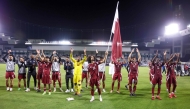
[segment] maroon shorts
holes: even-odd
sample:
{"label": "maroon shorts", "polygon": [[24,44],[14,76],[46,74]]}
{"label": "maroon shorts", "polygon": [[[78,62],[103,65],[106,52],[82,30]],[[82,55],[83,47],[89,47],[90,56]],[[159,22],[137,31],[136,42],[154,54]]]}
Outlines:
{"label": "maroon shorts", "polygon": [[138,81],[138,74],[133,74],[129,75],[129,84],[132,84],[133,81],[133,79],[136,85]]}
{"label": "maroon shorts", "polygon": [[154,85],[158,84],[161,85],[162,83],[162,76],[158,75],[160,76],[155,75],[153,76],[152,77],[152,84]]}
{"label": "maroon shorts", "polygon": [[105,76],[105,72],[103,73],[104,72],[99,72],[99,73],[100,80],[101,78],[104,82],[106,78]]}
{"label": "maroon shorts", "polygon": [[84,72],[84,70],[82,74],[82,79],[86,78],[87,80],[88,78],[88,72]]}
{"label": "maroon shorts", "polygon": [[60,80],[61,80],[61,73],[59,72],[52,72],[52,79],[53,81]]}
{"label": "maroon shorts", "polygon": [[92,88],[95,84],[95,86],[99,86],[100,84],[98,81],[98,79],[90,79],[90,85]]}
{"label": "maroon shorts", "polygon": [[15,78],[15,76],[14,72],[6,72],[5,77],[6,79],[10,79],[8,78],[13,79]]}
{"label": "maroon shorts", "polygon": [[24,74],[18,74],[18,79],[26,79],[26,73],[22,73]]}
{"label": "maroon shorts", "polygon": [[43,72],[42,77],[42,83],[45,84],[51,84],[51,82],[50,73],[48,72]]}
{"label": "maroon shorts", "polygon": [[170,76],[166,78],[166,84],[170,85],[168,84],[172,85],[170,84],[176,85],[177,83],[175,74],[174,76]]}
{"label": "maroon shorts", "polygon": [[114,73],[113,78],[113,80],[116,80],[121,81],[122,80],[122,76],[121,73]]}
{"label": "maroon shorts", "polygon": [[42,79],[42,76],[43,72],[39,72],[38,70],[37,79]]}

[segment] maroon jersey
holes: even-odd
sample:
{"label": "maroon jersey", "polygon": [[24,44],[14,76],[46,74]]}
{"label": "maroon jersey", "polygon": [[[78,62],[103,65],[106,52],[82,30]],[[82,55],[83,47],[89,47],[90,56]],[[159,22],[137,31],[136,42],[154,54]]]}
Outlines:
{"label": "maroon jersey", "polygon": [[43,67],[43,73],[46,73],[50,74],[51,68],[52,63],[44,62]]}
{"label": "maroon jersey", "polygon": [[92,80],[93,79],[98,79],[99,78],[99,74],[98,69],[99,62],[93,62],[95,63],[90,63],[88,67],[88,70],[90,74]]}
{"label": "maroon jersey", "polygon": [[42,61],[37,61],[38,65],[38,74],[39,72],[42,73],[43,71],[43,66],[44,62]]}
{"label": "maroon jersey", "polygon": [[175,76],[175,68],[176,64],[174,63],[170,63],[172,64],[167,64],[167,75],[171,76]]}
{"label": "maroon jersey", "polygon": [[134,62],[130,61],[129,64],[130,72],[129,70],[130,75],[133,74],[131,75],[135,74],[138,74],[138,68],[139,62],[137,61],[138,62]]}
{"label": "maroon jersey", "polygon": [[163,62],[159,62],[157,63],[153,63],[154,69],[154,75],[162,76],[161,69],[161,67],[165,64]]}
{"label": "maroon jersey", "polygon": [[115,66],[115,73],[121,73],[121,69],[123,65],[123,62],[115,62],[113,63]]}
{"label": "maroon jersey", "polygon": [[154,72],[154,66],[151,64],[149,64],[150,73],[153,74]]}

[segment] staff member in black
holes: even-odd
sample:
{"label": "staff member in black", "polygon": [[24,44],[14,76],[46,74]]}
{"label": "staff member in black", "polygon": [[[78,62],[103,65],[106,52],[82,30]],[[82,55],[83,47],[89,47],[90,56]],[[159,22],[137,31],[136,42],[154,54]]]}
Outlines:
{"label": "staff member in black", "polygon": [[71,92],[75,92],[73,90],[73,68],[74,70],[73,64],[68,57],[64,63],[64,69],[66,72],[65,78],[66,82],[66,87],[68,89],[64,92],[67,92],[65,93],[70,92],[69,87],[69,78],[71,82]]}
{"label": "staff member in black", "polygon": [[32,54],[30,57],[29,61],[28,59],[27,62],[28,71],[27,78],[27,89],[24,91],[29,92],[30,90],[29,86],[30,82],[30,77],[32,76],[34,80],[34,90],[36,90],[36,70],[37,62],[34,55]]}

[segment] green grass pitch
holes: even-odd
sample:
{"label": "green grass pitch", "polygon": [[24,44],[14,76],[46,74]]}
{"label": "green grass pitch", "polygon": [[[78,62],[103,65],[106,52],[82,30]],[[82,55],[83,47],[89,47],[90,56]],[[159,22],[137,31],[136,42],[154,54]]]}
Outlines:
{"label": "green grass pitch", "polygon": [[[11,92],[6,91],[4,74],[5,76],[5,65],[0,63],[0,109],[189,109],[190,107],[189,100],[190,102],[190,77],[186,76],[187,77],[180,77],[177,81],[178,83],[176,95],[177,95],[177,98],[171,98],[173,99],[168,98],[168,94],[166,91],[165,79],[165,75],[163,75],[163,82],[161,91],[161,95],[162,100],[151,100],[151,85],[149,81],[149,76],[148,71],[149,71],[147,67],[139,67],[139,75],[138,79],[139,79],[137,87],[136,96],[131,98],[129,95],[129,91],[125,89],[125,83],[126,85],[128,80],[127,77],[127,73],[126,69],[122,68],[123,81],[121,83],[121,87],[120,94],[116,93],[117,81],[115,84],[114,92],[111,94],[109,93],[111,88],[111,81],[112,83],[111,75],[108,74],[108,67],[106,67],[106,93],[102,93],[103,101],[100,103],[98,93],[95,93],[95,101],[90,103],[89,101],[91,97],[90,93],[90,89],[83,88],[82,97],[73,96],[73,93],[69,93],[61,92],[57,88],[57,92],[52,94],[51,96],[47,95],[42,95],[42,93],[37,93],[33,88],[33,79],[31,78],[31,92],[25,92],[23,88],[23,82],[22,85],[22,90],[18,91],[18,87],[17,82],[18,84],[17,73],[17,66],[16,69],[16,77],[14,81],[13,91]],[[65,71],[61,70],[62,78],[62,86],[64,90],[66,89],[65,84]],[[74,97],[75,101],[68,101],[65,99],[69,97],[73,97]],[[158,91],[156,87],[155,93]],[[55,85],[58,87],[58,84]],[[84,87],[84,82],[83,85]]]}

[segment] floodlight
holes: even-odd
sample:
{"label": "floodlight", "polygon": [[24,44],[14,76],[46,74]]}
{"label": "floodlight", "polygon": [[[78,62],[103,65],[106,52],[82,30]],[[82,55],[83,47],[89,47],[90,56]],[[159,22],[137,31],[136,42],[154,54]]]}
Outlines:
{"label": "floodlight", "polygon": [[175,23],[173,23],[167,26],[165,26],[165,36],[173,35],[179,32],[179,25]]}
{"label": "floodlight", "polygon": [[59,43],[64,45],[71,44],[70,41],[60,41]]}
{"label": "floodlight", "polygon": [[134,47],[138,47],[138,44],[136,43],[132,43],[132,45],[130,46]]}
{"label": "floodlight", "polygon": [[186,26],[188,27],[186,28],[190,28],[190,24]]}
{"label": "floodlight", "polygon": [[101,41],[97,42],[93,42],[90,44],[88,45],[101,45],[99,46],[104,45],[112,45],[112,42],[104,42]]}

